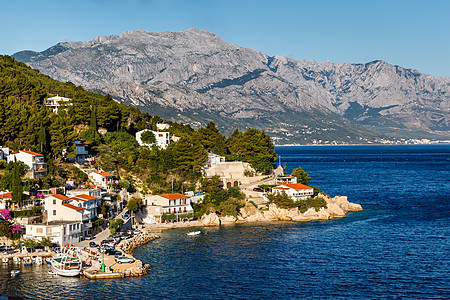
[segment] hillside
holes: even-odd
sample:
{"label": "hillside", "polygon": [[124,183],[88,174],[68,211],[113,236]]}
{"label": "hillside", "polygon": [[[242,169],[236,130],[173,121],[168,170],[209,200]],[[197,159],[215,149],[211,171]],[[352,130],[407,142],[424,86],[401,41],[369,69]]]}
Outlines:
{"label": "hillside", "polygon": [[190,29],[185,31],[155,33],[144,31],[127,32],[114,36],[102,36],[87,42],[66,42],[58,44],[42,52],[24,51],[13,54],[15,58],[58,80],[69,81],[88,89],[111,94],[114,99],[139,107],[145,111],[196,126],[212,121],[229,134],[232,130],[229,125],[235,125],[242,129],[250,126],[265,130],[279,143],[309,143],[315,140],[350,142],[363,142],[376,139],[381,136],[380,132],[388,135],[399,134],[409,137],[427,137],[434,136],[449,137],[449,79],[430,76],[417,71],[390,65],[382,61],[359,64],[300,61],[279,56],[271,57],[255,50],[241,47],[226,42],[216,35],[203,30]]}
{"label": "hillside", "polygon": [[[91,166],[115,174],[120,178],[119,185],[126,188],[135,187],[146,193],[162,193],[174,190],[178,192],[196,189],[202,177],[201,168],[208,159],[208,150],[225,157],[229,160],[239,160],[249,162],[257,173],[269,174],[272,170],[272,163],[276,158],[273,144],[269,136],[263,132],[250,128],[243,132],[237,130],[227,139],[212,122],[195,131],[190,126],[172,122],[141,112],[137,108],[114,101],[110,96],[93,93],[71,83],[61,83],[7,56],[0,56],[0,146],[7,146],[13,151],[28,149],[43,154],[48,165],[48,176],[40,179],[27,181],[28,187],[48,188],[54,186],[63,186],[69,178],[78,183],[86,183],[86,176],[71,164],[66,163],[69,157],[74,157],[74,141],[81,138],[90,144],[90,154],[95,156],[95,164]],[[172,141],[164,147],[155,147],[139,146],[135,136],[136,132],[145,129],[156,130],[156,123],[166,123]],[[43,106],[43,101],[49,97],[56,94],[71,98],[71,105],[60,107],[57,113],[53,112],[52,108]],[[0,189],[11,189],[11,180],[0,174]],[[5,161],[0,161],[0,169],[5,167],[10,168]]]}

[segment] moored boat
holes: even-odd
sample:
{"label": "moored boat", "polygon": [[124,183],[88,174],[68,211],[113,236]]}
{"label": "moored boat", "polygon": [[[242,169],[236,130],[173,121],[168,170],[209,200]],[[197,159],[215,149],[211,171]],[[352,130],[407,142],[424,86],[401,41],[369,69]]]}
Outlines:
{"label": "moored boat", "polygon": [[32,261],[31,257],[24,257],[23,260],[25,266],[30,266],[32,265]]}
{"label": "moored boat", "polygon": [[39,265],[43,264],[43,260],[41,256],[37,256],[35,260],[35,263]]}
{"label": "moored boat", "polygon": [[82,262],[77,249],[73,248],[71,249],[67,249],[63,252],[51,258],[51,265],[53,272],[59,275],[71,277],[80,275],[82,268]]}
{"label": "moored boat", "polygon": [[45,257],[45,260],[48,265],[51,265],[51,258],[49,257]]}
{"label": "moored boat", "polygon": [[13,258],[13,262],[16,263],[20,263],[20,258],[15,256]]}
{"label": "moored boat", "polygon": [[12,270],[11,272],[11,276],[14,277],[20,274],[20,271],[18,270]]}
{"label": "moored boat", "polygon": [[189,232],[185,234],[188,235],[190,236],[193,235],[197,235],[201,233],[201,231],[197,231],[193,232]]}
{"label": "moored boat", "polygon": [[9,260],[8,257],[4,257],[3,259],[2,257],[2,263],[8,263]]}

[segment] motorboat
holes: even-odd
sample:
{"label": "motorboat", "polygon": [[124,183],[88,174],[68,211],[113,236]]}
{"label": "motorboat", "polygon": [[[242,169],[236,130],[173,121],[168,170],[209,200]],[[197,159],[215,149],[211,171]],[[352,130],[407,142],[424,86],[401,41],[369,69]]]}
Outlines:
{"label": "motorboat", "polygon": [[30,257],[24,257],[23,260],[25,266],[31,266],[32,264],[32,258]]}
{"label": "motorboat", "polygon": [[42,265],[43,264],[43,260],[42,257],[38,256],[34,259],[36,260],[33,262],[38,265]]}
{"label": "motorboat", "polygon": [[12,270],[11,272],[11,276],[14,277],[19,275],[20,274],[20,270]]}
{"label": "motorboat", "polygon": [[2,257],[2,263],[8,263],[9,260],[8,257],[4,257],[3,259]]}
{"label": "motorboat", "polygon": [[82,263],[81,259],[79,255],[78,249],[74,248],[70,248],[63,251],[63,252],[52,257],[51,262],[52,271],[59,275],[63,276],[72,277],[80,275],[82,268]]}
{"label": "motorboat", "polygon": [[45,257],[45,260],[48,265],[51,265],[51,257]]}
{"label": "motorboat", "polygon": [[50,270],[48,272],[49,275],[56,275],[58,274]]}
{"label": "motorboat", "polygon": [[19,257],[15,256],[13,258],[13,262],[16,263],[20,263],[20,261],[21,261]]}
{"label": "motorboat", "polygon": [[197,235],[198,235],[202,232],[200,231],[193,231],[195,232],[190,232],[186,233],[186,235],[190,236]]}

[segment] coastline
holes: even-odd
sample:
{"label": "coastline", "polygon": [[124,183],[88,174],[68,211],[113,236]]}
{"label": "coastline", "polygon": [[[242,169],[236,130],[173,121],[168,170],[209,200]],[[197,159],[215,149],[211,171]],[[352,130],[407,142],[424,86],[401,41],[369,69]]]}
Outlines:
{"label": "coastline", "polygon": [[349,202],[346,196],[338,196],[331,198],[321,195],[327,201],[327,207],[319,210],[309,209],[303,213],[299,212],[298,208],[293,208],[289,209],[283,208],[279,208],[274,204],[270,204],[268,210],[261,211],[255,208],[241,208],[240,215],[236,217],[232,216],[219,216],[214,213],[202,216],[201,220],[185,222],[154,224],[147,224],[143,227],[149,231],[155,232],[163,230],[197,227],[228,226],[238,224],[265,223],[273,223],[281,221],[301,222],[322,221],[346,217],[347,212],[361,211],[364,209],[358,204]]}

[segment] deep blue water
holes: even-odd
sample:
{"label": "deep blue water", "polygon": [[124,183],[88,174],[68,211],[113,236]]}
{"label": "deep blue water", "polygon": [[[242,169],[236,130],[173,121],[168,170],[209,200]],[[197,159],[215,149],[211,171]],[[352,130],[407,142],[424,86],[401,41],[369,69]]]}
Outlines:
{"label": "deep blue water", "polygon": [[193,299],[232,299],[369,298],[381,298],[450,299],[450,248],[449,235],[450,213],[450,145],[415,146],[331,146],[309,147],[280,147],[276,150],[289,173],[299,165],[312,176],[311,184],[320,187],[330,195],[347,195],[350,201],[362,204],[364,211],[351,213],[345,218],[323,222],[258,224],[202,229],[205,234],[197,236],[186,236],[187,229],[174,230],[161,233],[161,238],[145,245],[135,251],[136,257],[152,265],[153,270],[145,277],[95,281],[79,278],[48,277],[46,266],[28,268],[16,279],[10,279],[7,272],[13,266],[0,266],[0,294],[21,296],[32,299],[152,299],[156,298]]}

